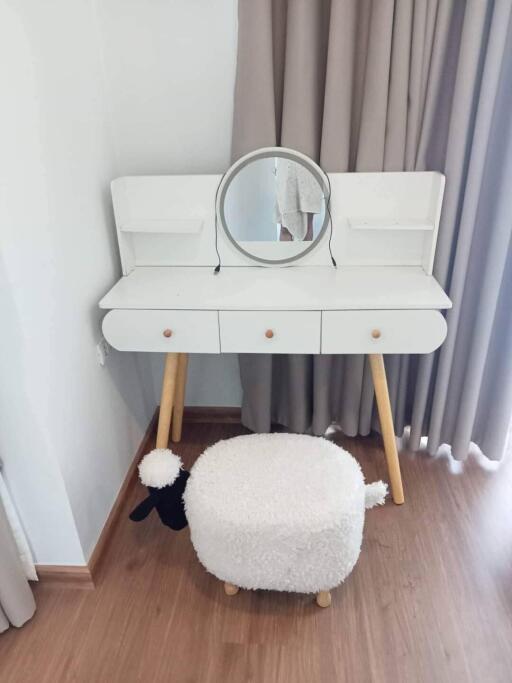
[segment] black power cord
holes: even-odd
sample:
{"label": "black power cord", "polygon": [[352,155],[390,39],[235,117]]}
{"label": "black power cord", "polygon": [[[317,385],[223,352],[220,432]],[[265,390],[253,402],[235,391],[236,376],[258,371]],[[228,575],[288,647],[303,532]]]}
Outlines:
{"label": "black power cord", "polygon": [[330,232],[328,244],[329,251],[332,263],[335,268],[337,268],[337,264],[333,256],[331,245],[332,238],[333,234],[333,224],[331,212],[330,208],[331,192],[332,194],[331,183],[329,177],[327,173],[324,173],[327,179],[328,185],[328,195],[326,201],[326,207],[329,219],[330,225]]}
{"label": "black power cord", "polygon": [[215,217],[214,221],[215,227],[215,250],[217,255],[218,263],[214,270],[214,275],[219,274],[221,269],[221,259],[218,247],[218,219],[217,202],[219,190],[222,183],[226,175],[227,170],[222,176],[218,184],[215,194]]}

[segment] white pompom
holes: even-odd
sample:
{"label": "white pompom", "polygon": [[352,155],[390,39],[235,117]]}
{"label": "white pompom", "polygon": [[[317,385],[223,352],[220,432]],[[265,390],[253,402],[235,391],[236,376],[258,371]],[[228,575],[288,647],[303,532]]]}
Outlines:
{"label": "white pompom", "polygon": [[376,505],[383,505],[385,501],[385,498],[388,492],[387,484],[382,481],[378,481],[373,483],[372,483],[365,486],[365,508],[368,509],[373,507]]}
{"label": "white pompom", "polygon": [[169,449],[155,449],[145,455],[138,467],[140,480],[146,486],[157,488],[162,488],[172,484],[179,475],[182,464],[181,458],[175,454]]}

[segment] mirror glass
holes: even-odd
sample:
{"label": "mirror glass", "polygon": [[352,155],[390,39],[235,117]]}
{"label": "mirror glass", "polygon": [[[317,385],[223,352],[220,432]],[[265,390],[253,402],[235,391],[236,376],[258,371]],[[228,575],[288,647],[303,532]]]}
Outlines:
{"label": "mirror glass", "polygon": [[322,170],[310,160],[292,151],[281,148],[272,148],[251,153],[235,164],[226,175],[221,187],[219,210],[222,225],[228,237],[235,246],[247,256],[263,263],[285,263],[297,260],[314,247],[325,231],[328,221],[326,206],[326,186]]}

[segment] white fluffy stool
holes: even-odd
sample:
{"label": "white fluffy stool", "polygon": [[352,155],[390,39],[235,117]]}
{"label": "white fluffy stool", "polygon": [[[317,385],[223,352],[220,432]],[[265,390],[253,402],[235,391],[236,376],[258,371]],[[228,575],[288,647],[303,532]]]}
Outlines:
{"label": "white fluffy stool", "polygon": [[184,494],[186,516],[191,530],[191,539],[200,561],[208,571],[224,582],[227,594],[235,594],[240,588],[316,593],[319,606],[330,605],[330,590],[341,583],[352,570],[360,553],[365,508],[384,502],[387,486],[381,482],[365,486],[361,470],[357,462],[349,453],[324,438],[289,434],[263,434],[243,436],[219,442],[207,449],[194,464]]}

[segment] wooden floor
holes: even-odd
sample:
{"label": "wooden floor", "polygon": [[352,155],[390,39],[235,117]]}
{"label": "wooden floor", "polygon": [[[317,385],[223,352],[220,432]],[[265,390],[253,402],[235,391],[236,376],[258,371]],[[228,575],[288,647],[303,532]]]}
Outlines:
{"label": "wooden floor", "polygon": [[[429,683],[478,681],[484,683],[512,682],[512,458],[496,472],[486,471],[470,460],[461,473],[453,473],[448,460],[404,453],[401,457],[407,501],[401,508],[390,504],[368,511],[361,559],[343,586],[334,591],[331,609],[318,609],[311,596],[244,591],[231,598],[224,594],[222,584],[206,573],[196,559],[187,530],[175,533],[160,525],[156,516],[136,525],[123,516],[101,569],[98,588],[94,591],[36,587],[38,610],[34,619],[21,630],[11,629],[0,637],[0,679],[2,683],[78,681],[107,683],[140,681],[240,683],[245,681],[270,683],[362,682]],[[188,466],[209,443],[244,432],[239,425],[185,424],[183,442],[177,449]],[[384,457],[377,439],[338,439],[361,463],[368,481],[385,477]],[[138,483],[131,492],[125,513],[145,493]]]}

